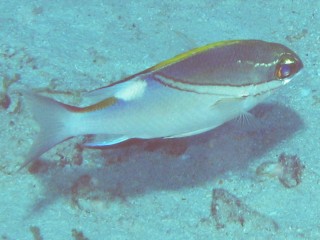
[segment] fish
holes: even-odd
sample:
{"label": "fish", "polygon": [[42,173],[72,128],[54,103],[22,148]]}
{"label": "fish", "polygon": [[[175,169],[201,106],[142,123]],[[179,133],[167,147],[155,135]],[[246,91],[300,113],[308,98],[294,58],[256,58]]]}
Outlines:
{"label": "fish", "polygon": [[182,138],[203,133],[213,129],[247,112],[274,92],[278,88],[290,82],[303,69],[303,63],[297,54],[287,47],[281,44],[259,40],[228,40],[214,43],[193,49],[125,78],[100,88],[84,93],[83,97],[91,100],[92,104],[82,107],[68,105],[45,96],[28,91],[23,93],[35,120],[40,125],[40,130],[22,166],[23,167],[35,160],[59,143],[76,136],[93,135],[94,139],[84,144],[88,147],[98,147],[114,145],[130,139]]}

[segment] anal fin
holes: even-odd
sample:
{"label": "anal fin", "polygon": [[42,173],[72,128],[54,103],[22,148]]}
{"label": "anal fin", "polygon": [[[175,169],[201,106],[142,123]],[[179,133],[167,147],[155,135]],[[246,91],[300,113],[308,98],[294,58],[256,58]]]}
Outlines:
{"label": "anal fin", "polygon": [[191,136],[203,133],[210,130],[211,129],[215,127],[207,127],[209,128],[205,128],[189,132],[184,133],[171,136],[167,137],[164,138],[179,138]]}
{"label": "anal fin", "polygon": [[104,134],[100,135],[95,135],[92,140],[89,141],[85,143],[84,144],[85,147],[101,147],[114,145],[124,141],[128,140],[129,138],[125,136],[117,135]]}

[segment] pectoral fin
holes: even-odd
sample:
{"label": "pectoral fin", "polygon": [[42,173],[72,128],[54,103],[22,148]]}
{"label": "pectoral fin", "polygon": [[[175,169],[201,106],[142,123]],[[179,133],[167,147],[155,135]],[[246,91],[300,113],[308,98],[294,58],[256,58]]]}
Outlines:
{"label": "pectoral fin", "polygon": [[213,104],[211,106],[212,110],[214,108],[224,106],[222,105],[238,102],[243,101],[243,98],[241,97],[237,97],[239,98],[224,98],[217,101]]}
{"label": "pectoral fin", "polygon": [[194,131],[188,132],[181,134],[170,136],[165,138],[179,138],[191,136],[199,134],[207,131],[213,128],[214,127],[211,127],[207,128],[201,129]]}

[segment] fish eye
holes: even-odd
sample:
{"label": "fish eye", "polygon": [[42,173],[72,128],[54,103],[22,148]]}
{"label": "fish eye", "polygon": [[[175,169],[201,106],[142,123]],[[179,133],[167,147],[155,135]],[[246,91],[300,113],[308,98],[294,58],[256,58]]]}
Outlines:
{"label": "fish eye", "polygon": [[298,59],[289,54],[284,54],[280,59],[276,66],[276,69],[275,74],[278,79],[282,79],[287,78],[298,72]]}

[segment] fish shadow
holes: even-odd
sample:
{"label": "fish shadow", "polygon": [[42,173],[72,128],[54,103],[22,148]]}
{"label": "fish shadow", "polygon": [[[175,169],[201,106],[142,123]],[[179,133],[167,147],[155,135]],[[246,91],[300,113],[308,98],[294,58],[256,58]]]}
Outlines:
{"label": "fish shadow", "polygon": [[[100,151],[88,150],[99,154],[101,163],[99,167],[84,167],[78,166],[63,168],[54,168],[43,174],[36,174],[45,189],[44,198],[35,203],[34,209],[39,211],[49,204],[62,197],[68,197],[74,205],[78,205],[78,198],[91,199],[103,199],[103,201],[112,201],[119,200],[124,201],[128,198],[152,192],[166,190],[176,190],[198,186],[223,176],[224,173],[232,171],[248,171],[248,165],[270,150],[279,143],[287,139],[304,126],[303,122],[297,113],[287,107],[276,104],[260,104],[250,112],[256,117],[258,123],[253,127],[250,123],[245,126],[238,124],[234,121],[228,122],[212,131],[200,135],[179,139],[143,140],[131,141],[112,147],[105,148]],[[90,151],[88,155],[90,160]]]}

